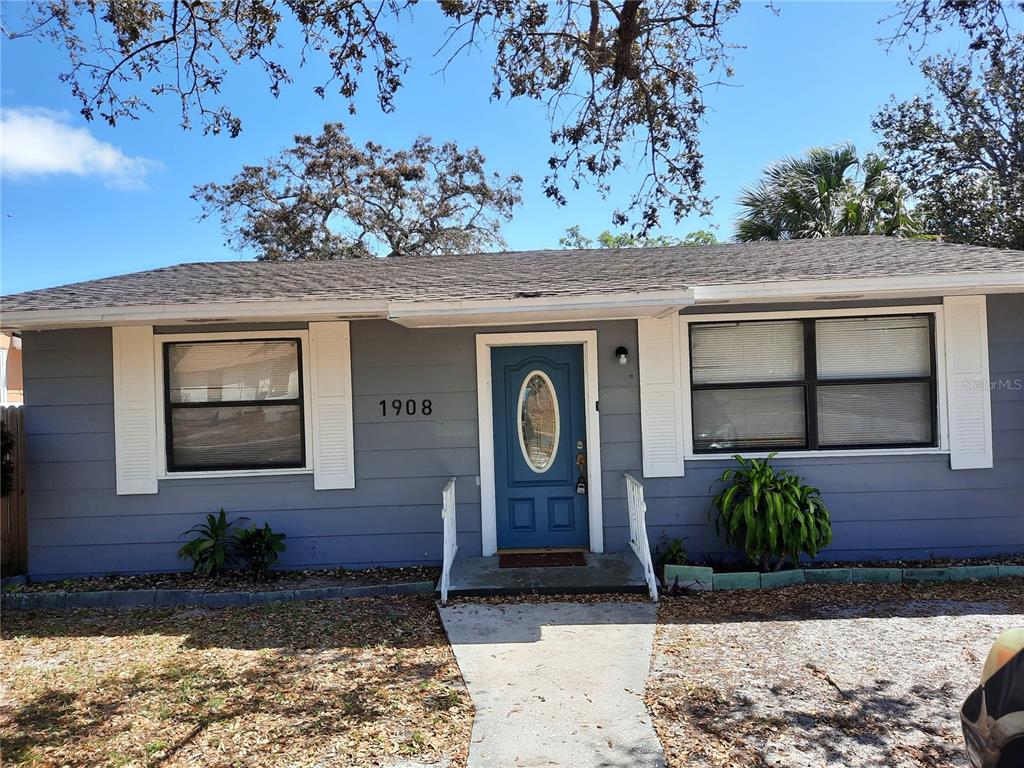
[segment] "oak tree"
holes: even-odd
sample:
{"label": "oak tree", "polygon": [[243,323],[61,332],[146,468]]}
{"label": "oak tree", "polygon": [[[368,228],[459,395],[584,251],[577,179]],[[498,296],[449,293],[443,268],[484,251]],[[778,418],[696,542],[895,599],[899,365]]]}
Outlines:
{"label": "oak tree", "polygon": [[319,136],[295,135],[294,144],[261,165],[246,166],[227,183],[209,183],[196,187],[192,196],[203,205],[204,216],[218,215],[229,243],[237,249],[254,249],[261,260],[332,259],[374,256],[409,256],[483,251],[504,244],[499,228],[521,201],[521,178],[515,175],[504,177],[486,170],[485,159],[477,148],[462,150],[452,142],[436,145],[427,137],[419,137],[409,149],[392,150],[370,141],[360,147],[353,143],[340,123],[327,123]]}
{"label": "oak tree", "polygon": [[[667,209],[677,220],[692,212],[708,213],[699,130],[705,111],[703,89],[731,75],[721,28],[739,7],[739,0],[563,0],[558,4],[534,0],[440,0],[439,7],[451,26],[437,44],[446,62],[467,50],[486,47],[493,63],[493,97],[536,101],[549,115],[552,147],[543,184],[544,194],[561,205],[572,190],[589,183],[608,196],[615,172],[637,162],[641,172],[612,221],[619,227],[628,223],[641,235],[658,226],[661,212]],[[322,97],[336,92],[353,112],[360,87],[372,76],[378,106],[390,112],[411,60],[400,51],[395,30],[413,18],[414,0],[29,0],[21,25],[4,22],[8,37],[48,38],[67,53],[68,67],[62,76],[88,119],[101,118],[112,124],[141,117],[160,96],[177,99],[184,127],[197,122],[207,131],[238,136],[243,119],[220,94],[233,66],[253,61],[264,70],[272,94],[292,81],[285,29],[298,28],[301,42],[300,63],[316,56],[329,64],[329,78],[314,87]]]}
{"label": "oak tree", "polygon": [[917,200],[928,231],[954,242],[1024,249],[1024,34],[1009,37],[991,36],[984,49],[960,54],[935,55],[924,59],[919,66],[928,83],[927,93],[905,101],[892,101],[873,118],[873,127],[882,137],[880,144],[891,168],[907,183]]}

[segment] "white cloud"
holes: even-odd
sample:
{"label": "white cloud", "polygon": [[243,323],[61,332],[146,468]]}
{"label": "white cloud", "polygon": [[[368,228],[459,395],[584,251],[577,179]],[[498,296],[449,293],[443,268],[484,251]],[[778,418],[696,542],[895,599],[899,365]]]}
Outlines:
{"label": "white cloud", "polygon": [[148,158],[128,156],[115,146],[97,139],[85,128],[70,125],[68,114],[40,108],[23,107],[0,109],[0,167],[4,176],[10,178],[29,178],[65,174],[100,177],[108,186],[124,189],[145,189],[145,176],[161,164]]}

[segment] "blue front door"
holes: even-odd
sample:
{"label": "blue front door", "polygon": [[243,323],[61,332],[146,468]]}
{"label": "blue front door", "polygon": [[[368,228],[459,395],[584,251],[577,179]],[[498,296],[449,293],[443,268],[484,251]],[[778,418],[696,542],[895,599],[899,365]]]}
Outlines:
{"label": "blue front door", "polygon": [[498,549],[577,547],[588,545],[588,509],[585,483],[581,483],[581,459],[586,457],[582,350],[580,345],[492,347],[492,364],[497,530]]}

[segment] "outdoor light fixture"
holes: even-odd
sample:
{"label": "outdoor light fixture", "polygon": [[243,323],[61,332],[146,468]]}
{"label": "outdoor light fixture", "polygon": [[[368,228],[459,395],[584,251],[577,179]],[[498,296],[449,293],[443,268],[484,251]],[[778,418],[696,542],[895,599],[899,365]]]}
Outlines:
{"label": "outdoor light fixture", "polygon": [[628,351],[625,347],[619,346],[615,351],[615,355],[617,358],[620,365],[627,365],[628,361]]}

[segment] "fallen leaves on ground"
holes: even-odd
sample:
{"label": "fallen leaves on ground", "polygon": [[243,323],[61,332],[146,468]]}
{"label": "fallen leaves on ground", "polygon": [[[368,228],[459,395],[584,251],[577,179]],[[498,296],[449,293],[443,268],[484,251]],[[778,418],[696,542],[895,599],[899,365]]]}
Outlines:
{"label": "fallen leaves on ground", "polygon": [[368,586],[408,582],[429,581],[436,582],[440,572],[439,568],[427,566],[406,566],[393,568],[373,568],[352,570],[344,568],[270,571],[262,580],[254,580],[244,571],[227,571],[215,577],[189,572],[134,574],[116,574],[58,581],[30,582],[10,590],[21,592],[47,592],[52,591],[85,592],[113,590],[168,589],[190,589],[210,591],[267,591],[334,586]]}
{"label": "fallen leaves on ground", "polygon": [[885,585],[811,585],[766,591],[697,593],[663,600],[659,608],[659,624],[646,699],[671,768],[768,768],[816,768],[822,765],[883,765],[893,768],[946,768],[966,765],[959,723],[959,705],[977,683],[989,647],[1001,628],[1024,625],[1024,579],[1010,578],[983,582]]}
{"label": "fallen leaves on ground", "polygon": [[0,649],[0,727],[5,765],[116,766],[382,766],[406,760],[464,766],[474,711],[431,598],[396,597],[272,604],[230,609],[37,612],[5,614]]}

